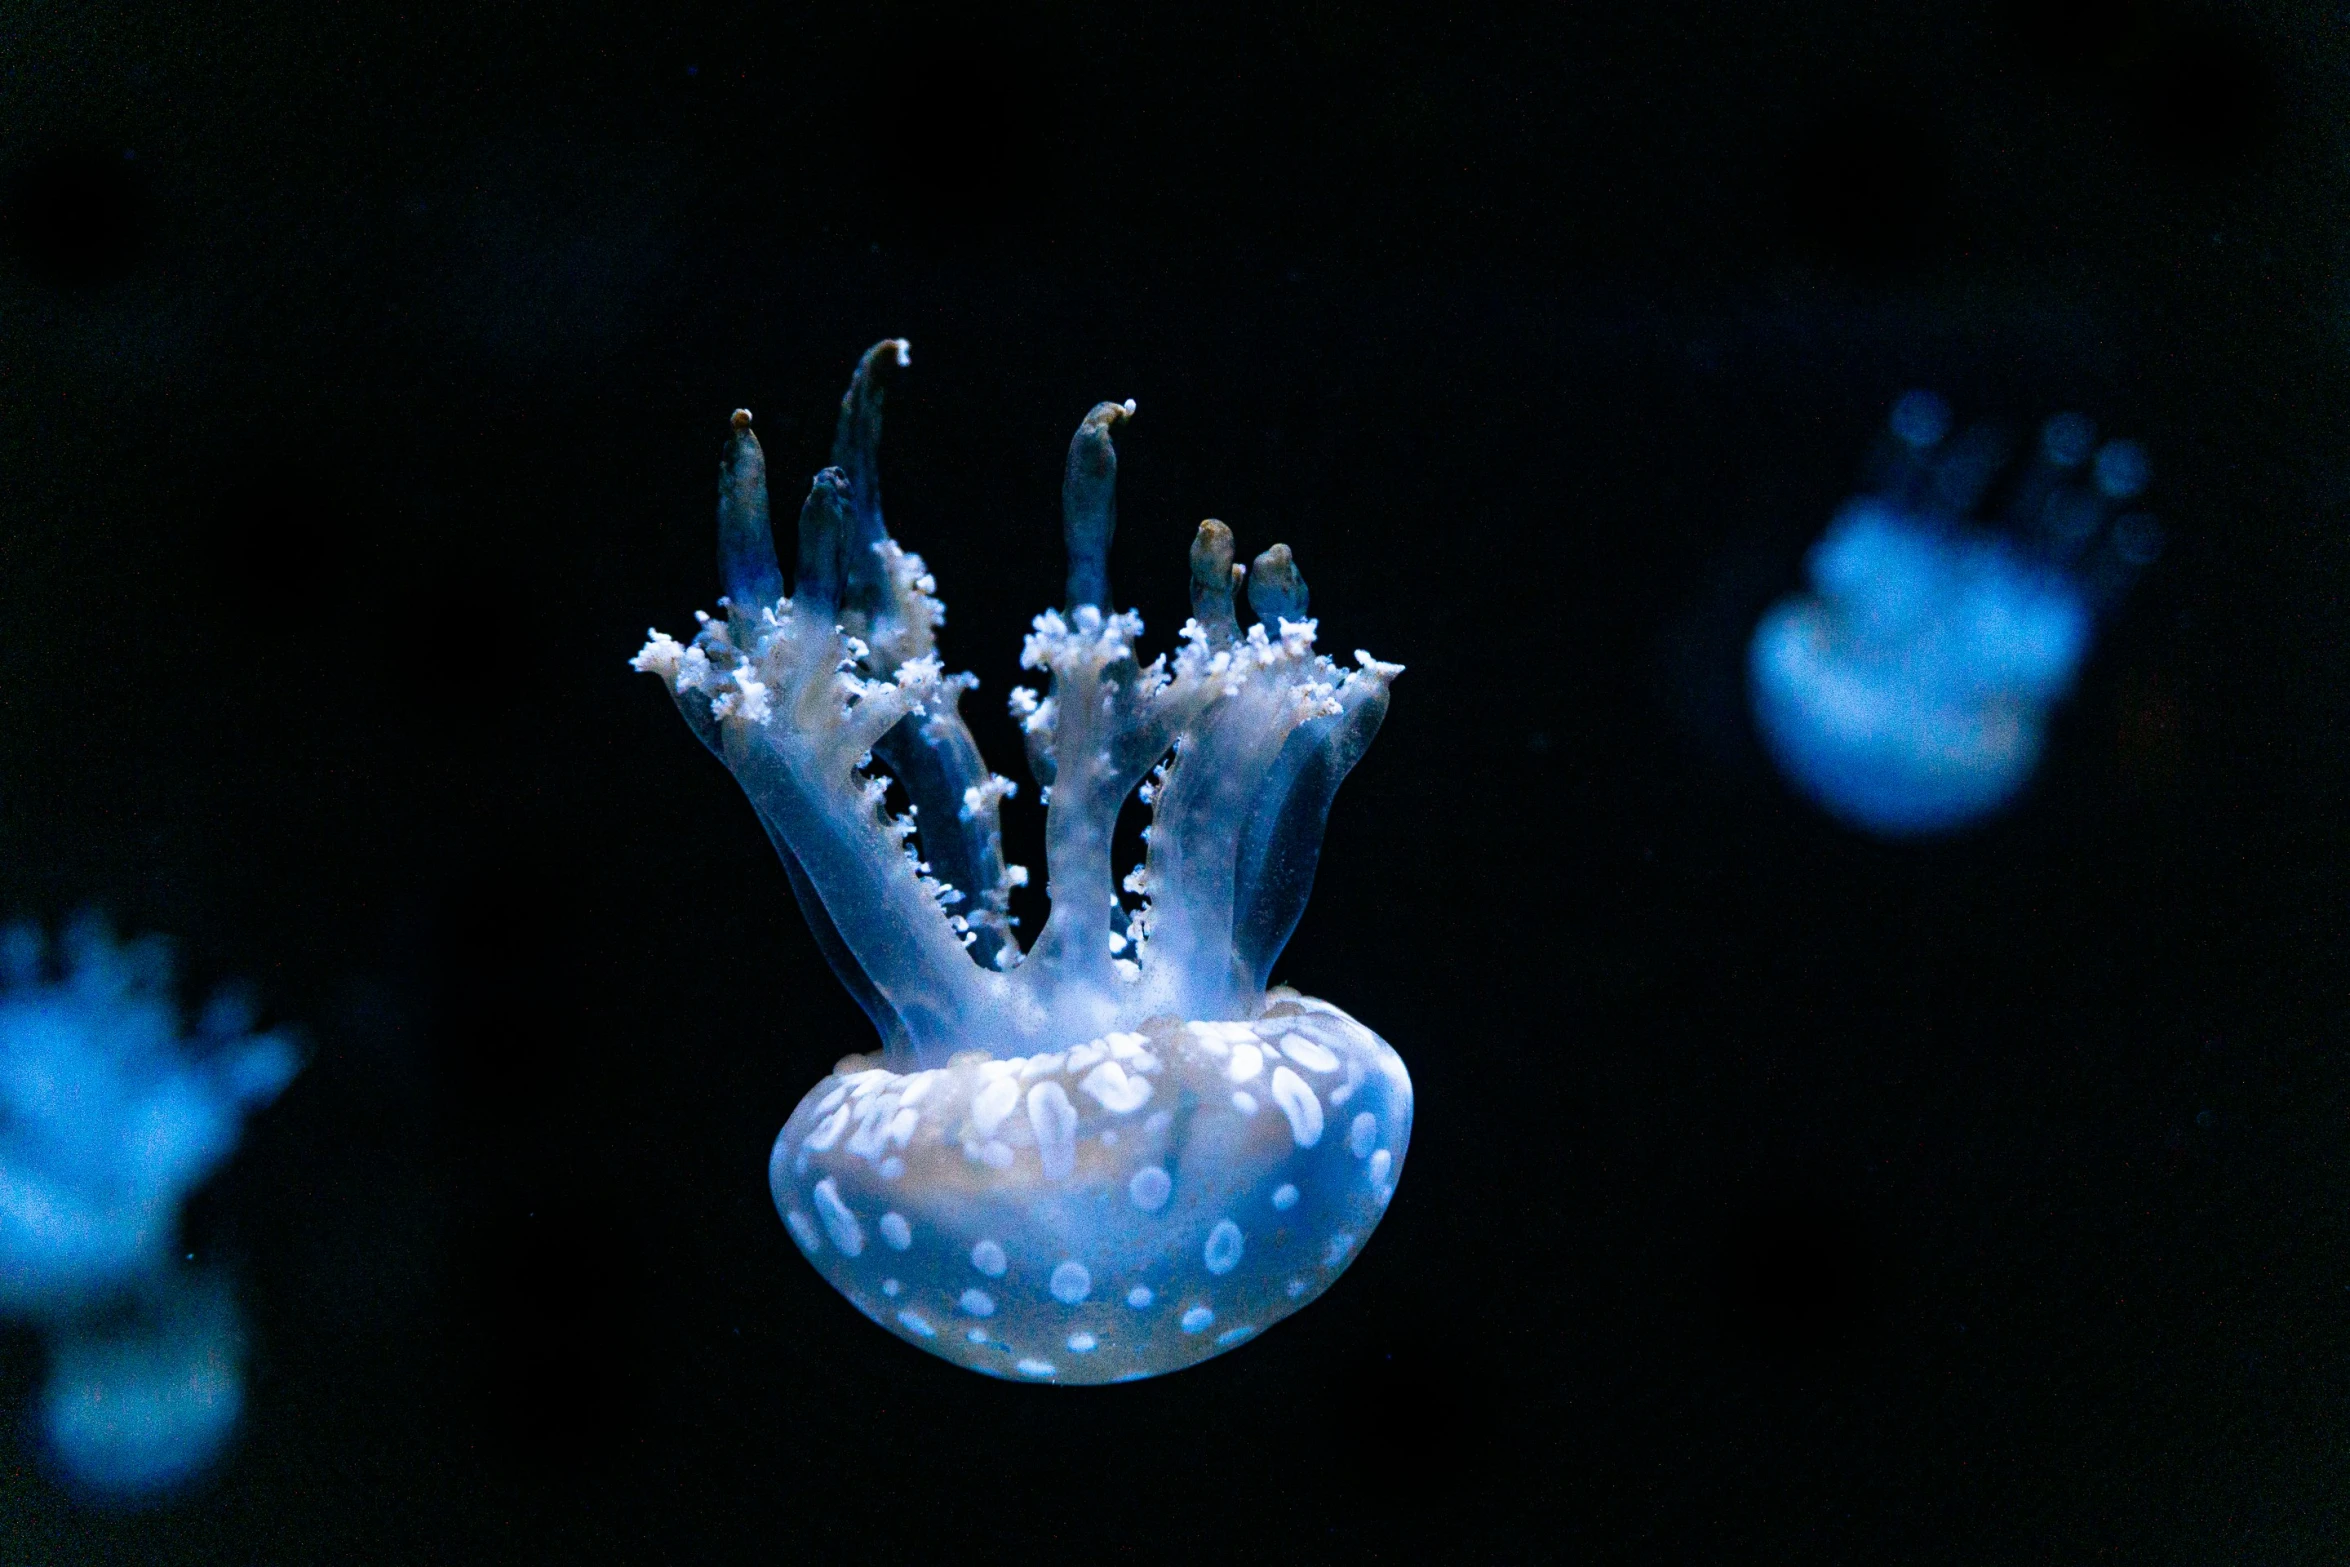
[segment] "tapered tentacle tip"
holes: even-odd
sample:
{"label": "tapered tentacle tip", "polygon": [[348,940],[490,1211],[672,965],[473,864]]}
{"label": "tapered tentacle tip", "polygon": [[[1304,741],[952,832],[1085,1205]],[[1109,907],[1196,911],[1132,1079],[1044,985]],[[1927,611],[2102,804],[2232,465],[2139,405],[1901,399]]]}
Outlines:
{"label": "tapered tentacle tip", "polygon": [[1190,553],[1191,570],[1195,589],[1229,597],[1235,580],[1232,568],[1235,552],[1234,539],[1230,528],[1219,520],[1210,518],[1200,522]]}
{"label": "tapered tentacle tip", "polygon": [[1242,573],[1234,561],[1235,546],[1230,528],[1213,518],[1201,521],[1190,550],[1191,595],[1194,617],[1214,641],[1228,640],[1238,631],[1232,596]]}
{"label": "tapered tentacle tip", "polygon": [[888,338],[876,343],[861,357],[856,374],[858,380],[870,382],[879,379],[893,371],[910,367],[911,361],[910,341],[902,338]]}
{"label": "tapered tentacle tip", "polygon": [[1914,451],[1924,451],[1938,444],[1950,431],[1953,420],[1951,406],[1938,395],[1928,390],[1917,389],[1906,393],[1896,401],[1889,419],[1890,428],[1900,442]]}
{"label": "tapered tentacle tip", "polygon": [[1248,600],[1259,619],[1268,623],[1303,620],[1307,614],[1309,599],[1307,585],[1296,567],[1292,551],[1285,543],[1275,543],[1257,557],[1248,576]]}
{"label": "tapered tentacle tip", "polygon": [[1106,440],[1113,427],[1136,415],[1137,407],[1136,401],[1130,398],[1122,402],[1106,401],[1096,405],[1085,417],[1080,426],[1079,439]]}
{"label": "tapered tentacle tip", "polygon": [[1133,414],[1136,404],[1130,399],[1124,402],[1102,402],[1088,412],[1071,441],[1063,488],[1064,536],[1068,559],[1068,602],[1072,608],[1108,603],[1107,555],[1115,527],[1115,486],[1117,455],[1110,431]]}
{"label": "tapered tentacle tip", "polygon": [[725,456],[727,467],[737,469],[748,459],[763,477],[763,453],[761,445],[752,428],[752,413],[747,409],[736,409],[730,418]]}
{"label": "tapered tentacle tip", "polygon": [[827,467],[815,475],[800,513],[798,567],[793,593],[829,605],[838,603],[843,579],[841,555],[853,528],[850,478],[839,467]]}

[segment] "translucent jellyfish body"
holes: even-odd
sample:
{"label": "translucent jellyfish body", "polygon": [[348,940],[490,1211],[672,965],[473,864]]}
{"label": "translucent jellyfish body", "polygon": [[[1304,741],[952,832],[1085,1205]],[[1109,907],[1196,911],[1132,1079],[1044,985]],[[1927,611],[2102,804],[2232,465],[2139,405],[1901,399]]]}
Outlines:
{"label": "translucent jellyfish body", "polygon": [[250,1034],[250,1012],[232,995],[208,1008],[194,1039],[182,1038],[167,949],[154,938],[118,945],[96,920],[85,919],[66,930],[59,978],[43,977],[44,944],[35,929],[19,926],[0,936],[0,1313],[23,1314],[65,1309],[129,1286],[172,1255],[180,1205],[235,1148],[244,1115],[272,1100],[296,1071],[296,1052],[282,1036]]}
{"label": "translucent jellyfish body", "polygon": [[68,928],[54,977],[39,932],[20,926],[0,935],[0,1315],[31,1318],[50,1338],[50,1381],[40,1400],[43,1441],[66,1482],[91,1497],[130,1503],[161,1493],[206,1467],[226,1444],[242,1405],[235,1306],[225,1286],[182,1267],[176,1236],[180,1205],[236,1147],[243,1117],[274,1099],[297,1070],[297,1053],[285,1037],[251,1034],[251,1012],[233,993],[214,1001],[193,1038],[182,1036],[166,947],[154,938],[118,944],[95,918]]}
{"label": "translucent jellyfish body", "polygon": [[[1138,661],[1139,617],[1110,611],[1106,561],[1115,520],[1113,431],[1134,405],[1099,404],[1072,440],[1063,492],[1068,604],[1037,616],[1022,659],[1051,685],[1010,695],[1045,806],[1051,914],[1031,947],[1021,945],[1009,897],[1027,873],[1002,859],[998,810],[1018,786],[987,770],[957,709],[972,677],[943,673],[932,644],[944,614],[926,569],[884,530],[875,460],[884,383],[908,360],[894,339],[867,352],[844,399],[833,458],[803,505],[790,596],[771,543],[763,455],[741,412],[720,473],[719,557],[728,595],[689,645],[654,632],[633,666],[662,677],[694,731],[732,770],[758,811],[821,946],[882,1037],[879,1056],[847,1058],[800,1103],[773,1148],[770,1188],[789,1232],[820,1272],[873,1320],[926,1350],[987,1374],[1067,1384],[1130,1380],[1184,1367],[1243,1341],[1316,1297],[1356,1256],[1395,1190],[1410,1133],[1411,1082],[1396,1052],[1339,1009],[1266,983],[1305,906],[1333,794],[1375,735],[1397,667],[1358,653],[1351,672],[1316,653],[1305,585],[1285,545],[1238,566],[1227,527],[1204,521],[1190,545],[1192,616],[1173,656]],[[1111,832],[1129,797],[1149,808],[1146,857],[1119,877]]]}
{"label": "translucent jellyfish body", "polygon": [[39,1401],[39,1428],[46,1455],[69,1486],[93,1502],[135,1501],[176,1488],[208,1469],[227,1448],[243,1406],[242,1332],[236,1305],[221,1281],[163,1275],[115,1313],[63,1323],[51,1339],[49,1375]]}
{"label": "translucent jellyfish body", "polygon": [[1948,409],[1930,393],[1911,393],[1897,403],[1869,491],[1848,502],[1808,558],[1811,592],[1783,600],[1762,617],[1749,648],[1750,692],[1760,735],[1786,777],[1831,814],[1869,831],[1898,836],[1948,831],[1999,808],[2020,790],[2038,763],[2050,714],[2069,691],[2091,642],[2096,618],[2159,549],[2159,530],[2143,513],[2115,514],[2146,485],[2147,463],[2141,448],[2122,440],[2097,446],[2089,421],[2071,413],[2048,420],[2011,487],[2002,525],[1977,522],[1975,509],[2009,465],[2005,439],[1982,426],[1951,439]]}

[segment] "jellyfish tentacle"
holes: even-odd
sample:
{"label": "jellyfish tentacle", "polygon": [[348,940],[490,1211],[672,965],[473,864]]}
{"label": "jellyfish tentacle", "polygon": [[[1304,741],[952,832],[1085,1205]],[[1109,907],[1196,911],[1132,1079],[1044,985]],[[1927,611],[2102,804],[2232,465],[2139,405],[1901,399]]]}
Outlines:
{"label": "jellyfish tentacle", "polygon": [[762,609],[773,609],[785,591],[772,536],[763,449],[751,429],[752,417],[748,409],[737,409],[731,419],[732,430],[720,470],[718,517],[720,578],[732,612],[754,620]]}
{"label": "jellyfish tentacle", "polygon": [[1313,653],[1314,623],[1303,616],[1308,593],[1287,546],[1278,543],[1259,555],[1247,579],[1252,608],[1263,618],[1231,646],[1209,657],[1202,675],[1211,696],[1184,731],[1169,776],[1157,792],[1144,878],[1153,901],[1141,960],[1149,992],[1170,1009],[1192,1017],[1244,1016],[1261,989],[1235,947],[1241,832],[1260,801],[1284,747],[1298,726],[1341,711],[1332,698],[1340,679],[1330,660]]}
{"label": "jellyfish tentacle", "polygon": [[1067,605],[1071,613],[1086,605],[1107,612],[1109,608],[1108,553],[1116,527],[1115,489],[1117,460],[1111,429],[1137,412],[1133,399],[1122,402],[1102,402],[1092,409],[1081,423],[1069,447],[1063,487],[1064,536],[1067,559]]}
{"label": "jellyfish tentacle", "polygon": [[[892,1050],[935,1061],[972,1036],[1086,1036],[1170,1009],[1201,1018],[1241,1017],[1262,1003],[1263,974],[1296,922],[1331,793],[1375,730],[1389,665],[1344,674],[1315,650],[1307,587],[1286,546],[1275,545],[1244,570],[1222,523],[1203,523],[1191,550],[1193,616],[1172,659],[1138,660],[1139,617],[1110,608],[1107,558],[1116,523],[1116,434],[1134,404],[1106,401],[1088,412],[1071,439],[1063,489],[1068,603],[1037,618],[1022,663],[1049,676],[1048,694],[1016,689],[1011,700],[1045,796],[1051,913],[1025,962],[1011,930],[1010,891],[1025,875],[1002,861],[999,807],[1016,787],[988,770],[958,711],[970,677],[942,672],[933,636],[944,616],[926,567],[889,537],[880,509],[878,444],[886,382],[908,359],[902,339],[869,349],[843,401],[831,466],[814,476],[802,509],[789,598],[769,542],[764,457],[746,419],[737,420],[721,477],[721,560],[732,588],[724,621],[704,616],[690,644],[653,633],[634,665],[662,675],[699,739],[726,762],[755,804],[826,955]],[[1112,835],[1122,802],[1160,762],[1150,856],[1127,890],[1149,892],[1150,908],[1129,915],[1113,876]],[[1234,601],[1244,583],[1258,622],[1241,631]],[[899,817],[883,805],[892,778],[909,802]]]}
{"label": "jellyfish tentacle", "polygon": [[1141,667],[1132,650],[1142,624],[1134,613],[1105,613],[1107,548],[1115,525],[1116,454],[1110,431],[1134,412],[1132,401],[1099,403],[1085,418],[1072,441],[1064,487],[1064,534],[1069,546],[1069,612],[1038,615],[1023,651],[1023,665],[1051,672],[1051,696],[1034,704],[1031,718],[1048,718],[1051,768],[1046,831],[1050,913],[1031,953],[1035,985],[1052,988],[1072,1026],[1107,1027],[1127,974],[1140,972],[1113,950],[1113,937],[1125,941],[1125,914],[1113,882],[1112,836],[1121,804],[1170,747],[1183,726],[1214,694],[1212,681],[1196,652],[1206,646],[1195,625],[1186,628],[1193,641],[1171,675],[1163,657]]}
{"label": "jellyfish tentacle", "polygon": [[1247,579],[1247,593],[1250,606],[1261,622],[1274,626],[1281,620],[1303,621],[1307,618],[1309,598],[1307,585],[1295,565],[1292,552],[1287,544],[1275,543],[1257,557]]}
{"label": "jellyfish tentacle", "polygon": [[909,1049],[911,1042],[905,1021],[858,961],[809,876],[778,828],[761,814],[762,827],[782,863],[797,903],[828,966],[866,1015],[883,1041],[885,1050],[897,1052]]}
{"label": "jellyfish tentacle", "polygon": [[[957,1021],[976,1012],[978,975],[936,894],[937,883],[902,852],[903,835],[880,812],[880,782],[859,775],[868,753],[897,723],[939,697],[942,681],[935,658],[908,660],[888,679],[867,679],[855,670],[865,648],[838,629],[839,547],[851,523],[847,475],[830,468],[817,475],[802,511],[796,596],[752,618],[738,606],[730,623],[707,619],[689,647],[656,633],[633,663],[665,677],[690,721],[735,774],[773,836],[788,845],[805,885],[794,892],[833,911],[827,954],[886,1037],[900,1037],[916,1053],[948,1049]],[[849,978],[844,953],[868,983]]]}
{"label": "jellyfish tentacle", "polygon": [[1260,803],[1243,831],[1236,858],[1235,948],[1241,967],[1255,989],[1263,990],[1309,899],[1330,811],[1337,790],[1376,737],[1388,707],[1390,682],[1403,668],[1357,652],[1359,665],[1335,695],[1342,711],[1301,724],[1284,745],[1261,788]]}
{"label": "jellyfish tentacle", "polygon": [[854,598],[881,592],[885,586],[877,558],[878,546],[888,538],[881,505],[878,453],[886,388],[897,372],[911,366],[910,343],[893,337],[874,344],[861,357],[840,407],[831,460],[847,477],[854,525],[845,558]]}
{"label": "jellyfish tentacle", "polygon": [[[989,771],[959,710],[960,698],[977,684],[975,677],[962,673],[942,680],[922,713],[904,717],[874,743],[874,754],[907,794],[922,856],[946,903],[949,921],[983,967],[1009,967],[1020,955],[1008,902],[1012,883],[1002,855],[999,805],[1016,787]],[[891,677],[909,662],[930,656],[944,612],[922,558],[904,550],[889,536],[881,504],[879,453],[886,386],[911,363],[907,340],[891,337],[872,346],[861,358],[839,410],[831,468],[842,477],[839,565],[843,622],[866,646],[863,664],[874,676]]]}
{"label": "jellyfish tentacle", "polygon": [[1192,614],[1212,647],[1225,647],[1240,635],[1234,605],[1235,588],[1246,576],[1245,568],[1236,565],[1234,541],[1230,527],[1213,518],[1201,521],[1190,552]]}
{"label": "jellyfish tentacle", "polygon": [[2006,433],[1993,423],[1975,424],[1946,442],[1934,453],[1927,479],[1927,498],[1930,510],[1953,522],[1970,517],[1988,489],[2010,460],[2011,443]]}

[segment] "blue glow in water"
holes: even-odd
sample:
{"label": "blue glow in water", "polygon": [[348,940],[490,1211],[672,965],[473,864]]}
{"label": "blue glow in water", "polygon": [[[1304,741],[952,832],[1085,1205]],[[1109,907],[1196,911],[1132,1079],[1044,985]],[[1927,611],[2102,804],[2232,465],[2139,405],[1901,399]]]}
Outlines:
{"label": "blue glow in water", "polygon": [[2096,447],[2090,421],[2074,413],[2049,419],[2014,484],[2003,525],[1987,528],[1974,512],[2008,463],[1998,434],[1982,427],[1951,438],[1948,407],[1930,393],[1912,392],[1895,404],[1880,482],[1845,505],[1807,559],[1810,591],[1781,601],[1761,619],[1749,649],[1750,690],[1759,733],[1787,778],[1830,813],[1866,830],[1897,836],[1947,831],[1994,811],[2017,794],[2039,763],[2050,713],[2071,688],[2091,643],[2097,613],[2159,549],[2160,531],[2144,514],[2113,515],[2149,481],[2144,450],[2123,440]]}
{"label": "blue glow in water", "polygon": [[183,1035],[166,946],[156,938],[117,943],[101,921],[86,916],[64,932],[55,973],[40,931],[21,925],[0,933],[0,1314],[29,1318],[47,1330],[52,1361],[39,1422],[50,1457],[69,1486],[109,1501],[133,1501],[166,1490],[206,1467],[223,1447],[242,1407],[235,1308],[224,1285],[194,1279],[181,1264],[176,1225],[184,1199],[234,1151],[244,1117],[276,1097],[299,1067],[294,1045],[279,1034],[253,1034],[250,1006],[232,993],[208,1006],[194,1035]]}
{"label": "blue glow in water", "polygon": [[[726,613],[685,644],[654,632],[633,666],[661,677],[695,735],[735,773],[765,825],[819,943],[882,1037],[879,1055],[845,1061],[802,1100],[773,1147],[769,1184],[791,1235],[822,1274],[873,1319],[929,1352],[990,1374],[1063,1382],[1125,1381],[1195,1363],[1228,1344],[1186,1330],[1187,1313],[1214,1310],[1262,1327],[1299,1308],[1342,1270],[1392,1194],[1410,1132],[1411,1082],[1396,1052],[1339,1009],[1267,983],[1308,899],[1331,799],[1378,729],[1398,667],[1358,652],[1351,671],[1316,652],[1306,584],[1284,544],[1241,566],[1224,523],[1200,523],[1190,547],[1192,615],[1170,656],[1139,660],[1140,617],[1112,610],[1106,562],[1116,521],[1114,432],[1135,405],[1099,404],[1071,441],[1063,491],[1067,603],[1036,616],[1022,657],[1050,686],[1010,694],[1045,810],[1052,911],[1032,945],[1023,948],[1009,898],[1028,872],[1002,860],[998,810],[1020,787],[988,770],[958,710],[972,678],[945,673],[934,648],[943,612],[925,564],[891,539],[880,517],[877,453],[883,388],[909,361],[895,339],[867,352],[844,399],[833,456],[802,505],[790,597],[771,536],[764,455],[741,412],[720,471],[719,550]],[[1129,797],[1151,812],[1146,858],[1120,876],[1112,863],[1113,825]],[[872,1304],[886,1272],[909,1304],[889,1314]],[[909,803],[901,815],[886,805],[891,780]]]}
{"label": "blue glow in water", "polygon": [[49,1376],[39,1398],[39,1429],[47,1455],[69,1487],[88,1500],[113,1504],[136,1503],[177,1488],[209,1469],[227,1447],[243,1410],[242,1337],[234,1300],[218,1281],[182,1279],[162,1274],[127,1311],[63,1322],[51,1337]]}

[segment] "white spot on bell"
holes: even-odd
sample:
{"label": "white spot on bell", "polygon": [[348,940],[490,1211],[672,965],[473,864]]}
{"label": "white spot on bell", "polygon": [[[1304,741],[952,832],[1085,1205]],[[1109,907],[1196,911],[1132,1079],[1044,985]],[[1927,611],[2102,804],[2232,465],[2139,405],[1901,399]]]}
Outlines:
{"label": "white spot on bell", "polygon": [[892,1211],[884,1214],[877,1226],[883,1239],[891,1248],[902,1252],[910,1247],[912,1238],[909,1222],[901,1213]]}
{"label": "white spot on bell", "polygon": [[827,1234],[842,1253],[852,1258],[861,1254],[865,1243],[861,1225],[839,1196],[835,1179],[828,1176],[817,1184],[813,1192],[814,1202]]}
{"label": "white spot on bell", "polygon": [[1016,1363],[1016,1369],[1025,1375],[1040,1378],[1052,1377],[1057,1369],[1052,1363],[1033,1358],[1023,1358]]}
{"label": "white spot on bell", "polygon": [[1337,1267],[1353,1246],[1354,1238],[1349,1232],[1339,1232],[1331,1237],[1326,1250],[1324,1266],[1328,1268]]}
{"label": "white spot on bell", "polygon": [[1007,1256],[1002,1246],[994,1239],[982,1239],[974,1245],[970,1254],[971,1265],[988,1278],[1001,1278],[1007,1269]]}
{"label": "white spot on bell", "polygon": [[1364,1158],[1369,1155],[1376,1142],[1378,1131],[1377,1122],[1374,1115],[1367,1111],[1356,1114],[1350,1126],[1348,1141],[1350,1150],[1356,1158]]}
{"label": "white spot on bell", "polygon": [[965,1289],[959,1299],[958,1305],[966,1314],[977,1317],[992,1316],[997,1306],[991,1294],[977,1288]]}
{"label": "white spot on bell", "polygon": [[1244,1247],[1244,1237],[1239,1227],[1228,1219],[1221,1221],[1211,1230],[1203,1251],[1203,1260],[1210,1273],[1220,1276],[1231,1273],[1240,1262]]}
{"label": "white spot on bell", "polygon": [[1249,1325],[1241,1325],[1228,1330],[1217,1336],[1216,1343],[1220,1346],[1228,1346],[1239,1343],[1254,1333],[1254,1327]]}
{"label": "white spot on bell", "polygon": [[1213,1310],[1203,1305],[1195,1305],[1184,1312],[1180,1320],[1181,1327],[1187,1333],[1197,1334],[1213,1323],[1214,1317]]}
{"label": "white spot on bell", "polygon": [[1392,1164],[1392,1156],[1389,1150],[1382,1148],[1375,1151],[1368,1162],[1368,1175],[1374,1185],[1384,1184],[1388,1172]]}
{"label": "white spot on bell", "polygon": [[1255,1043],[1243,1043],[1234,1047],[1226,1068],[1229,1079],[1237,1084],[1252,1080],[1262,1072],[1264,1059],[1262,1050]]}
{"label": "white spot on bell", "polygon": [[844,1103],[806,1139],[805,1148],[820,1152],[829,1150],[839,1139],[852,1115],[852,1108]]}
{"label": "white spot on bell", "polygon": [[1090,1291],[1091,1283],[1090,1273],[1083,1263],[1072,1259],[1063,1261],[1055,1267],[1049,1281],[1050,1291],[1055,1298],[1065,1304],[1074,1305],[1084,1300]]}
{"label": "white spot on bell", "polygon": [[1018,1080],[1013,1076],[997,1076],[987,1082],[972,1099],[970,1112],[975,1133],[982,1140],[992,1138],[997,1129],[1019,1103],[1020,1091]]}
{"label": "white spot on bell", "polygon": [[1080,1331],[1069,1336],[1065,1343],[1071,1351],[1079,1353],[1088,1353],[1097,1346],[1098,1341],[1094,1335],[1088,1332]]}
{"label": "white spot on bell", "polygon": [[1324,1129],[1324,1117],[1320,1102],[1312,1087],[1286,1065],[1273,1071],[1270,1088],[1273,1098],[1288,1119],[1294,1142],[1300,1148],[1311,1148],[1319,1142]]}
{"label": "white spot on bell", "polygon": [[814,1255],[822,1250],[822,1239],[815,1221],[804,1211],[793,1209],[786,1214],[785,1221],[788,1229],[796,1241],[807,1254]]}
{"label": "white spot on bell", "polygon": [[1131,1308],[1138,1310],[1147,1309],[1152,1303],[1155,1297],[1151,1289],[1146,1286],[1137,1285],[1127,1293],[1126,1302]]}
{"label": "white spot on bell", "polygon": [[1153,1091],[1151,1081],[1139,1075],[1129,1075],[1121,1064],[1115,1061],[1104,1061],[1095,1067],[1080,1083],[1080,1088],[1113,1114],[1124,1115],[1138,1109],[1149,1100]]}
{"label": "white spot on bell", "polygon": [[909,1309],[898,1312],[898,1321],[910,1330],[926,1338],[936,1337],[936,1330],[917,1312]]}
{"label": "white spot on bell", "polygon": [[1039,1155],[1046,1178],[1055,1181],[1066,1180],[1074,1171],[1077,1113],[1057,1079],[1038,1082],[1029,1090],[1026,1103],[1029,1120],[1036,1136]]}
{"label": "white spot on bell", "polygon": [[1248,1091],[1235,1091],[1230,1098],[1233,1106],[1242,1116],[1252,1116],[1257,1113],[1259,1106],[1257,1099]]}
{"label": "white spot on bell", "polygon": [[1339,1064],[1338,1058],[1326,1047],[1300,1033],[1292,1032],[1285,1035],[1280,1042],[1283,1053],[1290,1059],[1318,1073],[1326,1073],[1336,1070]]}
{"label": "white spot on bell", "polygon": [[1298,1188],[1292,1183],[1284,1183],[1271,1194],[1271,1202],[1277,1211],[1286,1211],[1294,1206],[1298,1202],[1300,1195]]}
{"label": "white spot on bell", "polygon": [[1145,1212],[1156,1212],[1165,1206],[1171,1192],[1172,1180],[1163,1168],[1153,1165],[1138,1170],[1128,1183],[1129,1196],[1134,1205]]}
{"label": "white spot on bell", "polygon": [[894,1298],[902,1292],[902,1283],[894,1277],[884,1278],[882,1285],[882,1291],[886,1297]]}

